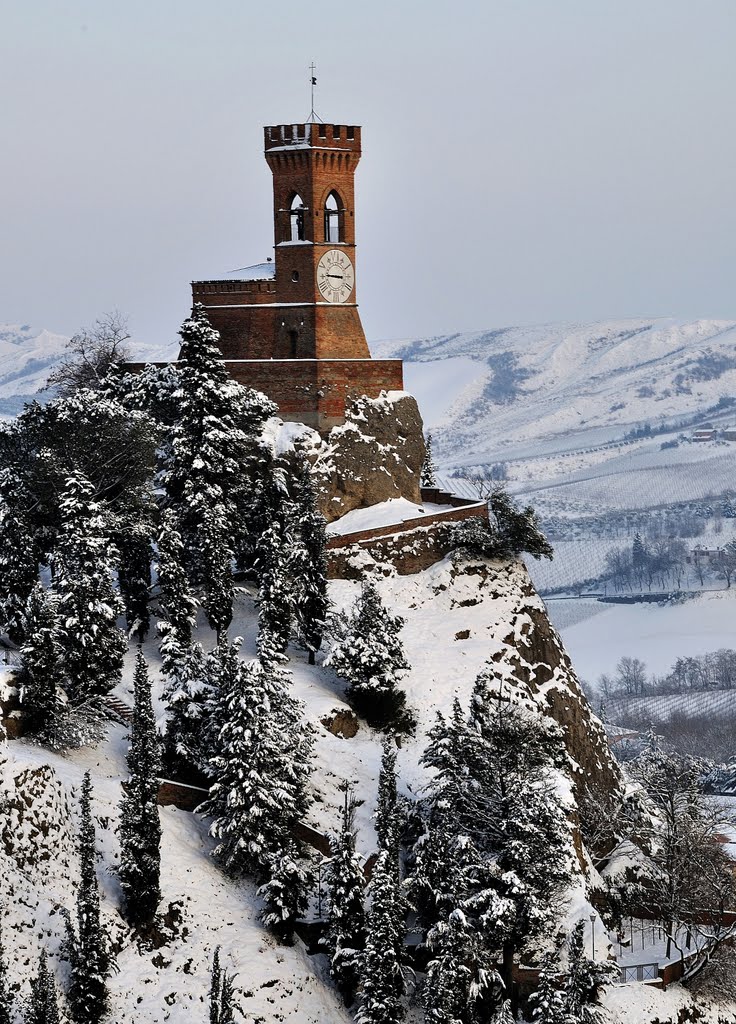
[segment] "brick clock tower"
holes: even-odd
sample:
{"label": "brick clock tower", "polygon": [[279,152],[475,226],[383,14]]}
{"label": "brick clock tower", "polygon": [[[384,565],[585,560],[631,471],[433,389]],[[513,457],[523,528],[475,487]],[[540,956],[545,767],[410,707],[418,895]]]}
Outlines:
{"label": "brick clock tower", "polygon": [[267,393],[279,406],[281,417],[326,430],[344,420],[346,401],[359,396],[377,397],[382,390],[403,390],[401,360],[372,360],[361,324],[356,298],[356,261],[354,199],[354,176],[361,154],[361,128],[309,122],[305,124],[265,127],[265,157],[273,176],[275,260],[246,269],[229,280],[192,282],[193,301],[204,304],[213,327],[220,332],[223,356],[231,374],[242,383]]}

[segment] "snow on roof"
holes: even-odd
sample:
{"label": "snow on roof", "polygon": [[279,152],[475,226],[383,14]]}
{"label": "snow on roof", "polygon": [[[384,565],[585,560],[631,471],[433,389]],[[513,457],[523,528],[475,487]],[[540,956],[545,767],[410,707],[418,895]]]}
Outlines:
{"label": "snow on roof", "polygon": [[230,275],[239,275],[236,280],[245,281],[270,280],[275,277],[275,265],[273,261],[270,261],[227,272]]}
{"label": "snow on roof", "polygon": [[418,505],[404,498],[386,500],[366,508],[356,508],[327,526],[327,533],[331,536],[343,536],[347,534],[401,524],[407,520],[418,518],[424,515],[433,515],[439,512],[451,511],[453,506],[424,502]]}

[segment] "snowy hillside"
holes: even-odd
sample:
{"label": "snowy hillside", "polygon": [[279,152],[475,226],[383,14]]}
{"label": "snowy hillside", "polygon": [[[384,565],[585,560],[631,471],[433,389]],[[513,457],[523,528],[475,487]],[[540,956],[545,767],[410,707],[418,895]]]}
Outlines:
{"label": "snowy hillside", "polygon": [[51,370],[60,358],[67,342],[67,337],[44,330],[37,330],[27,325],[17,325],[1,324],[0,329],[0,417],[14,416],[20,411],[24,402],[30,401],[44,384]]}
{"label": "snowy hillside", "polygon": [[[91,771],[94,790],[93,808],[102,855],[98,873],[102,884],[104,922],[117,950],[118,972],[110,978],[114,1019],[118,1024],[205,1021],[211,957],[220,944],[226,966],[237,973],[237,989],[247,1020],[335,1024],[352,1019],[326,977],[324,956],[309,957],[300,942],[293,947],[279,945],[258,920],[261,904],[252,881],[229,879],[212,860],[206,819],[169,807],[162,809],[162,910],[171,909],[172,936],[157,950],[136,942],[119,912],[120,890],[116,872],[120,849],[114,830],[126,771],[127,735],[123,726],[112,726],[103,745],[61,757],[24,740],[9,744],[4,783],[0,756],[0,803],[10,775],[31,773],[34,796],[32,809],[21,807],[12,821],[14,840],[5,843],[0,823],[0,887],[17,894],[4,915],[5,935],[12,935],[13,962],[34,961],[44,945],[61,979],[68,969],[60,955],[64,929],[60,908],[73,906],[77,872],[68,808],[75,806],[84,770]],[[403,636],[411,669],[403,685],[419,722],[416,736],[405,738],[398,753],[399,784],[406,795],[417,798],[429,777],[418,761],[438,709],[449,712],[455,695],[467,706],[476,674],[491,657],[499,676],[515,687],[526,666],[518,638],[535,634],[534,618],[544,606],[531,591],[522,565],[495,565],[486,578],[472,562],[460,573],[449,558],[418,575],[381,580],[381,595],[392,610],[408,613]],[[377,849],[372,820],[381,752],[381,735],[363,725],[350,740],[332,734],[324,724],[336,710],[345,709],[342,683],[324,666],[308,666],[304,652],[291,648],[288,669],[317,736],[313,804],[307,822],[322,834],[337,830],[342,781],[350,781],[358,800],[358,851],[364,859]],[[238,598],[230,634],[244,636],[243,657],[254,657],[257,619],[253,595],[244,591]],[[557,690],[564,705],[582,706],[572,676],[562,663],[535,697],[544,708]],[[582,892],[582,877],[572,878],[566,913],[571,920],[592,911]],[[348,608],[358,594],[359,584],[336,580],[330,593],[338,607]],[[130,706],[133,651],[116,694]],[[150,636],[143,649],[155,676],[160,665],[156,641]],[[36,840],[44,820],[50,823],[54,844]],[[590,732],[592,760],[602,757],[593,744],[601,726],[592,719]],[[209,648],[215,639],[202,622],[198,638]],[[324,918],[325,906],[314,895],[312,918]],[[560,791],[569,799],[570,778],[563,773],[559,778]]]}
{"label": "snowy hillside", "polygon": [[[45,384],[50,373],[62,357],[69,337],[43,329],[38,329],[28,325],[0,324],[0,419],[13,417],[19,413],[24,403],[38,397],[38,393]],[[131,349],[140,359],[171,358],[176,350],[175,344],[144,348],[131,342]]]}
{"label": "snowy hillside", "polygon": [[445,465],[468,465],[596,446],[621,436],[633,426],[709,415],[722,398],[736,395],[736,324],[729,321],[701,320],[687,323],[668,319],[607,321],[582,325],[547,325],[505,328],[402,342],[381,342],[371,346],[375,357],[402,357],[406,362],[406,388],[419,398],[427,425],[436,433],[439,455]]}

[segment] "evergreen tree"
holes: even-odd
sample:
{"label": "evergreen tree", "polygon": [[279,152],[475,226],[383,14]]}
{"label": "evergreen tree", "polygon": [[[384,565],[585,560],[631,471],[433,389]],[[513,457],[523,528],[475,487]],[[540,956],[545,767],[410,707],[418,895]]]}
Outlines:
{"label": "evergreen tree", "polygon": [[531,1013],[530,1024],[576,1024],[579,1018],[570,1012],[562,981],[557,953],[547,953],[541,963],[537,987],[529,1001]]}
{"label": "evergreen tree", "polygon": [[[6,958],[2,932],[2,922],[0,918],[0,1024],[12,1024],[12,998],[10,990]],[[0,743],[5,738],[0,735]]]}
{"label": "evergreen tree", "polygon": [[149,594],[151,585],[151,564],[152,554],[149,523],[143,522],[133,529],[116,534],[116,546],[119,553],[118,580],[129,634],[139,642],[145,638],[150,628]]}
{"label": "evergreen tree", "polygon": [[30,501],[19,475],[10,468],[1,468],[0,473],[0,627],[14,643],[21,643],[24,637],[24,609],[38,577],[38,560],[36,556],[31,525],[25,506]]}
{"label": "evergreen tree", "polygon": [[306,782],[309,775],[313,735],[302,719],[302,705],[290,695],[284,675],[271,665],[256,661],[240,663],[237,645],[221,645],[217,654],[220,665],[218,687],[213,715],[217,736],[215,751],[208,764],[209,776],[215,780],[201,809],[215,818],[209,832],[219,841],[214,853],[230,872],[251,873],[261,880],[270,878],[273,858],[287,849],[291,828],[307,809]]}
{"label": "evergreen tree", "polygon": [[54,584],[59,597],[58,614],[61,625],[61,642],[64,648],[67,674],[73,703],[81,704],[89,698],[107,694],[120,680],[126,640],[116,621],[120,610],[119,601],[112,583],[112,553],[107,536],[107,528],[101,508],[94,499],[92,486],[86,478],[77,473],[68,478],[61,500],[61,525],[54,562]]}
{"label": "evergreen tree", "polygon": [[607,1018],[598,1000],[599,989],[617,980],[619,973],[618,965],[608,960],[599,961],[590,959],[585,953],[584,938],[585,922],[579,919],[568,938],[568,966],[565,989],[568,1012],[571,1018],[580,1024],[601,1024]]}
{"label": "evergreen tree", "polygon": [[311,873],[300,859],[297,847],[293,841],[289,841],[283,850],[269,858],[269,879],[258,891],[264,902],[264,908],[261,916],[265,924],[272,929],[283,942],[291,943],[295,923],[306,914],[309,903],[309,893],[313,880]]}
{"label": "evergreen tree", "polygon": [[183,542],[177,527],[175,514],[169,510],[162,513],[160,529],[157,538],[157,565],[159,604],[163,618],[158,625],[161,641],[161,651],[164,673],[171,678],[174,665],[191,643],[193,628],[196,622],[197,603],[191,593],[184,565],[185,559]]}
{"label": "evergreen tree", "polygon": [[396,1024],[404,1018],[404,1007],[401,998],[405,990],[401,956],[396,951],[402,945],[405,933],[404,906],[395,870],[390,862],[390,854],[385,850],[380,853],[375,865],[371,885],[372,902],[368,917],[366,945],[361,960],[362,1000],[356,1018],[359,1024]]}
{"label": "evergreen tree", "polygon": [[129,779],[122,801],[119,831],[121,846],[121,856],[119,874],[124,897],[126,917],[133,925],[144,925],[152,920],[161,897],[160,886],[160,852],[161,830],[157,803],[160,769],[157,734],[147,665],[139,648],[134,679],[134,705],[130,749],[127,756]]}
{"label": "evergreen tree", "polygon": [[25,613],[25,638],[21,648],[22,666],[22,684],[21,699],[27,728],[31,733],[42,734],[49,724],[61,712],[63,687],[65,682],[64,665],[60,640],[55,597],[37,583],[28,600]]}
{"label": "evergreen tree", "polygon": [[224,637],[232,619],[234,587],[232,571],[233,551],[231,533],[231,510],[224,499],[221,489],[213,485],[206,491],[198,489],[195,482],[190,482],[185,489],[189,517],[197,522],[197,528],[190,538],[189,545],[190,577],[202,588],[202,604],[209,626],[217,634],[218,642]]}
{"label": "evergreen tree", "polygon": [[91,808],[91,779],[88,771],[83,778],[80,805],[81,814],[79,845],[81,876],[76,898],[75,922],[67,915],[67,949],[70,961],[71,975],[68,998],[74,1024],[99,1024],[106,1012],[108,1000],[107,981],[111,966],[111,959],[100,918],[100,903],[95,861],[96,857],[95,832]]}
{"label": "evergreen tree", "polygon": [[236,1005],[234,994],[234,977],[227,970],[223,970],[220,964],[220,947],[217,946],[214,953],[211,975],[210,1000],[210,1009],[209,1018],[210,1024],[235,1024],[234,1012]]}
{"label": "evergreen tree", "polygon": [[181,328],[182,345],[175,370],[176,386],[171,395],[175,408],[161,450],[159,483],[164,492],[164,506],[174,511],[183,544],[184,563],[191,585],[204,588],[204,604],[213,629],[222,635],[231,615],[230,560],[241,535],[246,530],[253,497],[252,482],[265,453],[259,438],[264,421],[277,410],[266,397],[240,385],[230,377],[218,350],[219,334],[210,327],[204,307],[198,303]]}
{"label": "evergreen tree", "polygon": [[390,857],[390,862],[395,868],[398,878],[400,844],[403,825],[403,818],[398,803],[396,769],[397,749],[393,740],[388,737],[384,739],[382,758],[379,774],[377,803],[375,817],[375,826],[379,844],[379,849],[387,851]]}
{"label": "evergreen tree", "polygon": [[263,534],[258,542],[256,566],[260,582],[258,604],[259,611],[257,645],[259,657],[265,665],[282,663],[288,660],[286,654],[291,631],[291,583],[288,575],[286,550],[287,538],[279,521],[274,521]]}
{"label": "evergreen tree", "polygon": [[60,1019],[55,981],[49,967],[46,951],[42,951],[39,960],[38,972],[35,977],[31,979],[30,985],[31,991],[24,1017],[25,1024],[59,1024]]}
{"label": "evergreen tree", "polygon": [[355,849],[354,813],[355,805],[353,798],[346,785],[344,792],[344,802],[342,810],[342,823],[339,835],[331,840],[331,855],[328,880],[329,888],[329,901],[327,943],[330,959],[330,969],[333,980],[348,1006],[353,1002],[359,980],[360,951],[364,949],[366,922],[363,902],[365,884],[363,870]]}
{"label": "evergreen tree", "polygon": [[343,633],[325,662],[340,676],[348,681],[348,698],[357,711],[372,725],[379,727],[400,723],[408,714],[405,710],[405,695],[398,686],[402,673],[409,668],[399,635],[405,621],[399,616],[392,616],[385,607],[374,583],[366,580]]}
{"label": "evergreen tree", "polygon": [[456,907],[444,922],[440,922],[428,933],[427,942],[433,956],[428,965],[424,1002],[426,1024],[477,1024],[487,1018],[484,1012],[492,994],[498,987],[498,975],[490,955],[483,947],[481,937],[462,911]]}
{"label": "evergreen tree", "polygon": [[489,497],[489,509],[495,519],[501,547],[511,556],[517,556],[523,551],[538,559],[543,558],[553,559],[553,548],[544,536],[540,528],[537,513],[530,505],[521,510],[507,492],[501,488],[496,488]]}
{"label": "evergreen tree", "polygon": [[179,772],[194,768],[199,772],[204,773],[207,761],[211,753],[208,742],[211,731],[211,721],[208,716],[208,710],[213,697],[211,678],[217,662],[207,658],[200,643],[195,643],[187,648],[176,647],[178,660],[172,659],[169,669],[169,684],[166,695],[169,712],[166,731],[167,760],[171,760]]}
{"label": "evergreen tree", "polygon": [[436,473],[436,467],[433,460],[432,441],[432,434],[428,433],[426,437],[425,446],[425,456],[421,472],[421,487],[433,488],[437,486]]}
{"label": "evergreen tree", "polygon": [[317,507],[317,497],[309,462],[305,459],[302,465],[294,511],[294,517],[298,532],[289,560],[289,573],[293,582],[293,602],[298,635],[308,650],[309,665],[315,664],[315,654],[321,647],[329,606],[325,550],[326,542],[326,521]]}

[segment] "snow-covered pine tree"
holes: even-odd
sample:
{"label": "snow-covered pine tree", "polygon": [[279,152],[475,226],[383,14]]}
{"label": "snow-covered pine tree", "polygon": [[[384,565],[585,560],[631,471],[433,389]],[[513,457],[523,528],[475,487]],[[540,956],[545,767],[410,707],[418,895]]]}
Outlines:
{"label": "snow-covered pine tree", "polygon": [[529,999],[530,1015],[530,1024],[577,1024],[579,1018],[569,1011],[557,952],[548,952],[541,961],[537,987]]}
{"label": "snow-covered pine tree", "polygon": [[306,864],[300,856],[296,843],[289,840],[283,849],[269,858],[269,880],[259,888],[259,893],[265,904],[261,915],[263,922],[285,943],[290,945],[293,940],[293,933],[296,922],[305,915],[309,904],[309,895],[313,882],[313,877]]}
{"label": "snow-covered pine tree", "polygon": [[60,1019],[56,987],[53,975],[49,967],[46,951],[41,951],[37,973],[30,981],[30,994],[24,1014],[24,1024],[59,1024]]}
{"label": "snow-covered pine tree", "polygon": [[129,777],[122,801],[119,829],[121,848],[119,875],[125,903],[125,911],[128,921],[135,926],[145,925],[153,919],[161,897],[160,884],[160,852],[161,828],[157,803],[160,769],[157,732],[152,702],[151,685],[145,660],[139,647],[134,678],[134,705],[131,734],[131,743],[127,758]]}
{"label": "snow-covered pine tree", "polygon": [[234,994],[234,978],[232,974],[220,966],[220,947],[217,946],[214,953],[211,974],[209,1013],[209,1024],[235,1024],[234,1010],[236,1005]]}
{"label": "snow-covered pine tree", "polygon": [[488,1018],[484,1012],[493,994],[499,988],[499,978],[490,954],[483,946],[482,938],[460,908],[455,908],[445,921],[438,922],[429,932],[426,942],[433,955],[427,966],[424,995],[425,1019],[426,1024],[474,1024]]}
{"label": "snow-covered pine tree", "polygon": [[70,696],[74,704],[82,704],[90,698],[107,694],[120,680],[124,653],[127,647],[126,638],[116,623],[121,604],[112,582],[113,563],[107,528],[101,508],[95,500],[92,485],[83,475],[76,473],[68,478],[60,502],[61,524],[53,565],[55,589],[57,593],[61,640],[64,649]]}
{"label": "snow-covered pine tree", "polygon": [[610,961],[594,961],[585,954],[584,936],[585,922],[581,920],[576,923],[568,939],[568,966],[565,987],[566,1001],[569,1017],[580,1024],[602,1024],[606,1019],[605,1013],[598,1000],[599,990],[617,980],[619,973],[618,965]]}
{"label": "snow-covered pine tree", "polygon": [[196,623],[197,603],[190,590],[186,572],[184,567],[185,557],[183,541],[177,527],[176,517],[172,511],[166,509],[161,516],[161,523],[157,536],[155,565],[157,569],[159,605],[163,621],[159,621],[158,628],[162,637],[161,652],[165,674],[169,676],[168,651],[172,649],[172,657],[176,657],[176,649],[185,649],[191,644],[192,631]]}
{"label": "snow-covered pine tree", "polygon": [[432,433],[427,433],[425,441],[425,457],[421,472],[421,486],[431,488],[437,486],[436,471],[436,467],[433,459],[432,442]]}
{"label": "snow-covered pine tree", "polygon": [[106,1012],[108,1001],[107,980],[111,967],[111,958],[104,932],[101,925],[99,892],[96,871],[96,841],[91,806],[92,787],[89,771],[83,778],[80,803],[81,820],[79,833],[80,883],[77,890],[75,921],[67,914],[67,950],[71,971],[70,985],[67,995],[74,1024],[99,1024]]}
{"label": "snow-covered pine tree", "polygon": [[507,999],[502,1001],[491,1018],[489,1024],[516,1024],[517,1019],[513,1014],[510,1000]]}
{"label": "snow-covered pine tree", "polygon": [[315,653],[321,648],[329,606],[325,550],[326,540],[326,521],[317,507],[317,497],[311,470],[308,460],[303,459],[294,506],[294,520],[298,531],[289,558],[289,574],[293,582],[294,615],[297,627],[297,635],[307,648],[309,665],[315,664]]}
{"label": "snow-covered pine tree", "polygon": [[565,807],[556,792],[551,771],[564,760],[564,746],[560,727],[535,708],[515,704],[500,683],[492,696],[489,686],[489,674],[481,673],[474,688],[469,719],[470,730],[476,735],[471,766],[471,778],[478,795],[473,819],[463,823],[463,828],[475,842],[483,859],[472,873],[483,882],[462,904],[467,913],[481,922],[487,943],[501,951],[503,983],[509,996],[514,992],[513,967],[517,954],[530,941],[552,933],[557,925],[559,903],[575,871],[570,825]]}
{"label": "snow-covered pine tree", "polygon": [[360,1024],[397,1024],[404,1019],[405,1011],[402,999],[405,987],[401,956],[397,951],[405,938],[404,902],[388,850],[380,852],[374,868],[371,884],[371,907],[368,915],[366,943],[360,964],[362,999],[355,1018]]}
{"label": "snow-covered pine tree", "polygon": [[1,468],[0,473],[0,627],[15,644],[23,641],[25,624],[24,613],[26,604],[38,577],[38,564],[31,524],[25,511],[25,501],[29,500],[19,475],[9,468]]}
{"label": "snow-covered pine tree", "polygon": [[186,774],[193,768],[200,773],[204,773],[207,761],[211,754],[209,739],[213,731],[212,722],[207,713],[213,697],[211,679],[219,666],[218,660],[208,658],[200,644],[196,642],[185,648],[176,645],[176,661],[172,658],[169,668],[169,684],[165,695],[169,711],[165,738],[167,763],[171,762],[180,774]]}
{"label": "snow-covered pine tree", "polygon": [[128,530],[116,532],[114,539],[119,556],[118,579],[129,634],[139,642],[144,639],[150,628],[149,596],[151,584],[151,568],[152,554],[150,530],[150,524],[144,521]]}
{"label": "snow-covered pine tree", "polygon": [[375,818],[375,826],[380,850],[385,850],[389,855],[389,863],[394,866],[398,879],[400,846],[403,827],[403,816],[398,802],[396,769],[397,753],[395,742],[392,738],[386,737],[383,742],[381,766],[379,771],[378,790]]}
{"label": "snow-covered pine tree", "polygon": [[282,663],[288,660],[286,653],[291,633],[291,619],[292,585],[288,568],[288,539],[281,524],[276,519],[261,536],[258,542],[256,568],[259,576],[258,619],[257,647],[260,659],[265,665]]}
{"label": "snow-covered pine tree", "polygon": [[[11,995],[6,957],[2,929],[2,921],[0,916],[0,1024],[12,1024],[13,1017],[12,1012],[12,1005],[13,1001]],[[0,736],[0,740],[4,739]]]}
{"label": "snow-covered pine tree", "polygon": [[234,873],[250,873],[262,881],[270,878],[271,858],[287,848],[291,828],[307,808],[306,784],[311,768],[312,731],[303,721],[301,704],[291,696],[284,675],[272,665],[256,661],[244,663],[238,660],[238,644],[218,647],[219,679],[213,714],[214,723],[218,730],[215,751],[208,764],[208,774],[215,780],[200,810],[214,818],[210,831],[218,841],[214,852],[226,869]]}
{"label": "snow-covered pine tree", "polygon": [[24,641],[21,647],[22,669],[21,679],[22,683],[21,698],[25,721],[29,732],[42,735],[51,721],[58,716],[63,706],[63,687],[65,682],[64,663],[59,637],[59,631],[55,596],[44,588],[41,583],[37,583],[31,593],[26,606],[25,615]]}
{"label": "snow-covered pine tree", "polygon": [[351,704],[371,725],[381,728],[404,723],[410,714],[405,707],[405,695],[398,685],[404,671],[409,669],[399,634],[405,621],[400,617],[391,615],[383,603],[373,581],[365,581],[342,635],[337,641],[325,663],[348,682],[347,696]]}
{"label": "snow-covered pine tree", "polygon": [[190,577],[202,588],[201,602],[210,628],[214,630],[219,641],[224,637],[232,619],[234,587],[232,571],[233,555],[231,521],[232,511],[219,486],[212,484],[205,490],[199,489],[196,481],[190,481],[185,488],[185,498],[190,518],[197,523],[197,528],[189,540]]}
{"label": "snow-covered pine tree", "polygon": [[354,815],[355,805],[353,795],[345,785],[340,834],[330,839],[331,853],[328,878],[329,896],[327,946],[330,958],[330,972],[347,1005],[351,1005],[354,1000],[360,976],[360,955],[365,946],[366,928],[364,901],[365,878],[355,847]]}
{"label": "snow-covered pine tree", "polygon": [[240,385],[229,376],[218,349],[219,335],[210,325],[204,307],[198,303],[180,329],[182,344],[176,368],[177,386],[171,395],[177,412],[167,425],[167,435],[162,446],[158,481],[164,492],[164,507],[174,511],[183,543],[184,562],[191,585],[205,587],[205,601],[214,623],[213,628],[222,631],[227,612],[225,568],[236,546],[235,541],[247,526],[248,514],[252,501],[252,477],[264,456],[260,435],[264,421],[277,410],[265,396]]}

